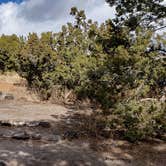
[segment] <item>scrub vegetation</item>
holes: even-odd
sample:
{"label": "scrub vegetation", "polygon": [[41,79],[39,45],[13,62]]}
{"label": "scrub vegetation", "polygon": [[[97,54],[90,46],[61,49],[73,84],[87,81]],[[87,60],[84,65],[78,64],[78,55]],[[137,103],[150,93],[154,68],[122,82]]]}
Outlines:
{"label": "scrub vegetation", "polygon": [[108,20],[100,25],[96,22],[87,19],[84,11],[78,9],[73,7],[70,14],[75,18],[75,22],[62,26],[61,31],[57,33],[49,32],[42,33],[40,37],[35,33],[31,33],[26,37],[21,37],[14,35],[2,35],[0,38],[0,70],[2,73],[10,71],[14,71],[27,80],[28,87],[37,92],[42,100],[49,100],[58,91],[57,97],[63,96],[66,89],[74,95],[73,99],[75,103],[87,99],[103,110],[100,114],[95,116],[101,116],[97,122],[101,128],[100,130],[109,129],[110,132],[115,131],[119,131],[123,137],[131,141],[142,140],[151,137],[156,137],[163,138],[166,131],[166,59],[166,34],[159,31],[164,29],[164,20],[166,17],[166,7],[160,2],[163,0],[136,0],[130,0],[126,1],[116,0],[106,0],[112,6],[116,6],[116,18],[112,20]]}

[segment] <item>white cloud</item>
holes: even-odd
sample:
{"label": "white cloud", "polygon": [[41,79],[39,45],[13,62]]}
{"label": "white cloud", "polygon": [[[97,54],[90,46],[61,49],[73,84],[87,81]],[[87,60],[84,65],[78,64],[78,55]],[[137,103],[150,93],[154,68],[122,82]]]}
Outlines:
{"label": "white cloud", "polygon": [[94,7],[93,10],[89,11],[87,11],[87,15],[89,19],[90,18],[94,20],[95,21],[99,21],[97,22],[101,23],[110,18],[114,18],[115,16],[115,8],[110,8],[107,3],[104,3],[99,6]]}
{"label": "white cloud", "polygon": [[80,9],[84,9],[85,10],[88,17],[89,18],[91,18],[96,21],[102,22],[111,17],[113,17],[114,10],[109,7],[105,2],[105,0],[59,0],[24,0],[22,3],[18,4],[12,2],[0,4],[0,34],[11,34],[15,33],[19,35],[27,34],[29,32],[35,32],[40,33],[44,31],[58,31],[62,25],[66,23],[67,22],[72,20],[71,16],[69,15],[70,9],[71,7],[76,6]]}

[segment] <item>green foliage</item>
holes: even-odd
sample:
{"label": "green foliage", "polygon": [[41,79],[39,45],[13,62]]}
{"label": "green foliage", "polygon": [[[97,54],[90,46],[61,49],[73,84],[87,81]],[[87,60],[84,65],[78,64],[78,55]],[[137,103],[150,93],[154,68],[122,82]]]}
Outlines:
{"label": "green foliage", "polygon": [[[132,12],[138,8],[139,12],[134,14],[135,21],[139,21],[141,14],[152,12],[158,19],[163,18],[165,9],[162,5],[156,7],[162,11],[156,12],[147,1],[138,1],[138,4],[133,1],[115,1],[110,1],[111,5],[117,5],[117,13],[118,19],[122,19],[120,22],[109,20],[99,25],[91,20],[87,20],[84,11],[79,11],[77,8],[73,7],[70,14],[75,17],[75,22],[64,25],[59,33],[51,33],[53,32],[42,33],[40,38],[36,33],[29,34],[27,38],[19,37],[15,35],[9,36],[4,35],[0,37],[0,71],[14,70],[27,80],[28,86],[38,92],[42,100],[48,100],[53,92],[55,87],[59,87],[58,94],[66,89],[72,90],[75,94],[77,100],[81,100],[87,98],[99,105],[103,110],[103,116],[108,115],[114,116],[118,119],[109,119],[105,124],[112,124],[115,122],[116,125],[109,125],[118,131],[120,126],[125,133],[124,136],[131,141],[135,141],[149,137],[162,136],[165,131],[165,121],[166,109],[164,103],[160,102],[160,99],[165,97],[166,83],[166,64],[164,50],[166,45],[165,34],[161,35],[155,35],[152,29],[142,22],[137,27],[134,21],[126,26],[126,21],[132,20],[122,20],[124,15]],[[146,99],[154,99],[155,102],[146,101]],[[147,14],[145,18],[149,19]],[[142,7],[148,5],[144,8]]]}
{"label": "green foliage", "polygon": [[8,70],[17,70],[18,66],[17,59],[17,57],[20,51],[21,47],[21,42],[19,38],[15,35],[8,36],[2,35],[0,39],[0,70],[4,72]]}
{"label": "green foliage", "polygon": [[[54,69],[55,71],[56,61],[56,54],[52,49],[50,43],[50,38],[49,40],[50,35],[49,33],[47,34],[43,34],[41,38],[41,41],[38,37],[37,34],[33,33],[34,34],[29,34],[28,39],[26,43],[22,49],[20,53],[19,60],[19,72],[22,77],[26,78],[28,85],[38,91],[41,96],[42,99],[48,99],[51,93],[51,87],[53,84],[53,78],[52,80],[53,74]],[[47,38],[46,39],[46,40],[43,39]],[[47,37],[48,34],[48,39]]]}
{"label": "green foliage", "polygon": [[106,0],[111,6],[115,6],[116,8],[116,19],[113,21],[119,25],[124,25],[130,28],[130,30],[135,30],[137,27],[141,26],[147,29],[159,26],[163,26],[165,17],[166,17],[166,7],[164,4],[164,0]]}
{"label": "green foliage", "polygon": [[114,114],[117,115],[118,119],[118,125],[121,125],[121,128],[125,131],[125,135],[124,135],[128,140],[133,141],[144,139],[148,137],[157,137],[155,136],[161,137],[162,134],[166,132],[166,116],[165,118],[166,110],[166,104],[164,103],[159,102],[155,101],[140,101],[132,100],[128,102],[119,103],[116,107]]}

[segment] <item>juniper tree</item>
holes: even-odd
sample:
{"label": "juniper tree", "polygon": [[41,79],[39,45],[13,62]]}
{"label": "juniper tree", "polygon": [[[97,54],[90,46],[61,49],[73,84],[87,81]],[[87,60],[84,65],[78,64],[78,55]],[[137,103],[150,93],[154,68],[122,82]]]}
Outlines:
{"label": "juniper tree", "polygon": [[135,30],[138,26],[141,26],[145,28],[154,28],[158,29],[166,26],[165,23],[164,19],[166,18],[166,5],[164,0],[106,0],[110,5],[111,6],[115,6],[116,8],[116,16],[115,23],[119,25],[123,25],[128,26],[131,30]]}

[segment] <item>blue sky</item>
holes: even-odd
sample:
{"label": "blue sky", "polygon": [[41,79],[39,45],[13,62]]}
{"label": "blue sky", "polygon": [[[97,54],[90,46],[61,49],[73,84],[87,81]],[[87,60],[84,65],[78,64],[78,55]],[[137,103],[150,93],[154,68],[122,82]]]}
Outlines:
{"label": "blue sky", "polygon": [[0,34],[12,34],[14,33],[20,35],[25,35],[29,33],[30,32],[35,32],[40,33],[46,31],[58,31],[60,30],[62,25],[66,24],[68,22],[72,22],[73,18],[69,15],[71,7],[75,6],[79,9],[81,9],[85,10],[87,17],[99,22],[99,23],[103,22],[107,19],[109,18],[113,18],[114,14],[115,13],[113,8],[109,7],[109,5],[104,1],[106,0],[0,0]]}
{"label": "blue sky", "polygon": [[19,3],[23,0],[0,0],[0,4],[1,3],[14,2]]}

